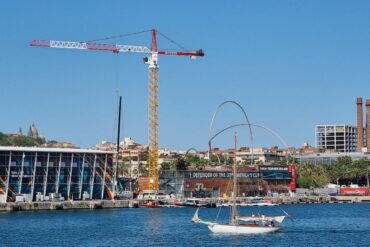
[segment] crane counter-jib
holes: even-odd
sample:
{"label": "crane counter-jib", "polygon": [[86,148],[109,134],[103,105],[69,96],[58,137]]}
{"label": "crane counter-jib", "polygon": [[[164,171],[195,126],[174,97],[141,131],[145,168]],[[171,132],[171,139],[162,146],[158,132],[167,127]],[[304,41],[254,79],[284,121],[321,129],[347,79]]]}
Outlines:
{"label": "crane counter-jib", "polygon": [[158,51],[157,53],[160,55],[169,55],[186,56],[204,56],[204,54],[203,50],[198,50],[196,51]]}

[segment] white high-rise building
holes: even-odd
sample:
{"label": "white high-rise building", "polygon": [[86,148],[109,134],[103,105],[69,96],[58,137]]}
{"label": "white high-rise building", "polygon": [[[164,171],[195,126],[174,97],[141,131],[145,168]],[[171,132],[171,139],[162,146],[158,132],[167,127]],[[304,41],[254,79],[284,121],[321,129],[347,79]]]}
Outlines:
{"label": "white high-rise building", "polygon": [[356,152],[357,142],[357,127],[343,124],[337,125],[316,125],[315,130],[316,148],[326,150],[324,151],[343,152]]}

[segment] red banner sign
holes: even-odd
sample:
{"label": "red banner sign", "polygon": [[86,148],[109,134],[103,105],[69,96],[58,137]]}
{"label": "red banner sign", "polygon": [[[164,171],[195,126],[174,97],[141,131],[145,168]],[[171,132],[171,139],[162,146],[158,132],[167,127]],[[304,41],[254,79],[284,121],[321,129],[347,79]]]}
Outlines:
{"label": "red banner sign", "polygon": [[296,188],[296,172],[295,167],[294,165],[290,165],[289,168],[289,172],[291,172],[291,181],[289,187],[290,191],[295,192]]}
{"label": "red banner sign", "polygon": [[340,193],[341,195],[356,196],[368,196],[369,194],[369,188],[363,187],[357,188],[343,187],[345,188],[340,188]]}

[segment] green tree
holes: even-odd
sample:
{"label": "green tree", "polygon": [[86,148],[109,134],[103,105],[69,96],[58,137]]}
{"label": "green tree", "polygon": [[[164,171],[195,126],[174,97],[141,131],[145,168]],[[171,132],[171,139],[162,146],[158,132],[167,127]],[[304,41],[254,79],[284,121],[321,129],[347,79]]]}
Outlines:
{"label": "green tree", "polygon": [[123,177],[128,177],[129,175],[129,168],[125,163],[125,162],[120,161],[119,163],[118,161],[117,167],[118,165],[117,170],[117,174]]}
{"label": "green tree", "polygon": [[208,160],[204,159],[200,159],[199,162],[196,163],[195,166],[197,170],[203,170],[207,165],[208,164]]}
{"label": "green tree", "polygon": [[307,188],[309,189],[315,187],[315,184],[313,180],[307,177],[299,176],[297,179],[297,187],[300,188]]}
{"label": "green tree", "polygon": [[340,167],[341,166],[347,167],[351,165],[352,163],[353,162],[351,157],[349,156],[341,156],[343,157],[338,157],[337,159],[337,163]]}
{"label": "green tree", "polygon": [[210,157],[210,164],[214,166],[220,165],[224,163],[223,162],[222,156],[218,156],[218,155],[211,154]]}
{"label": "green tree", "polygon": [[58,142],[54,140],[50,140],[46,142],[46,147],[54,147],[57,143],[58,145]]}
{"label": "green tree", "polygon": [[369,161],[366,157],[359,160],[353,162],[355,179],[359,180],[359,179],[367,177],[365,178],[367,178],[369,170],[368,170],[370,166],[370,159]]}
{"label": "green tree", "polygon": [[189,163],[182,157],[178,157],[175,162],[175,164],[176,170],[180,171],[183,170],[187,170],[187,168],[189,165]]}
{"label": "green tree", "polygon": [[39,146],[39,144],[36,139],[30,137],[24,136],[17,136],[13,138],[12,141],[13,146],[24,146],[26,147]]}
{"label": "green tree", "polygon": [[316,186],[320,187],[324,187],[326,185],[330,182],[330,179],[326,172],[324,165],[320,164],[319,164],[314,167],[314,168],[311,179],[315,182]]}
{"label": "green tree", "polygon": [[141,176],[145,177],[149,176],[149,172],[148,165],[141,162],[139,162],[138,167],[138,175]]}
{"label": "green tree", "polygon": [[169,162],[163,162],[161,165],[160,171],[161,170],[169,170],[173,169],[173,163]]}
{"label": "green tree", "polygon": [[188,153],[185,157],[186,162],[188,162],[189,166],[193,166],[194,167],[198,170],[201,170],[205,168],[208,163],[208,160],[201,158],[197,155],[189,154]]}
{"label": "green tree", "polygon": [[279,160],[272,163],[275,165],[286,165],[297,164],[299,163],[297,158],[291,157],[284,157]]}
{"label": "green tree", "polygon": [[234,158],[232,157],[227,157],[226,164],[228,165],[232,165],[234,162]]}
{"label": "green tree", "polygon": [[185,158],[187,162],[191,165],[195,165],[197,163],[201,160],[199,156],[191,154],[186,154]]}
{"label": "green tree", "polygon": [[309,162],[295,166],[297,167],[297,172],[298,178],[302,180],[302,186],[306,186],[309,180],[310,182],[309,183],[311,187],[322,187],[329,183],[330,182],[330,178],[328,175],[324,165],[320,164],[316,164],[316,165],[310,162]]}
{"label": "green tree", "polygon": [[145,152],[146,153],[139,153],[138,157],[140,161],[148,161],[149,159],[149,154]]}
{"label": "green tree", "polygon": [[10,146],[11,144],[11,143],[6,135],[1,132],[0,133],[0,146]]}
{"label": "green tree", "polygon": [[124,156],[126,157],[120,157],[119,159],[123,162],[130,162],[130,158],[132,161],[137,161],[133,159],[136,157],[130,157]]}
{"label": "green tree", "polygon": [[336,180],[332,180],[335,181],[339,186],[339,181],[342,179],[349,179],[354,176],[353,175],[352,162],[352,158],[349,156],[345,156],[341,157],[338,157],[337,161],[333,166],[331,170],[332,177]]}

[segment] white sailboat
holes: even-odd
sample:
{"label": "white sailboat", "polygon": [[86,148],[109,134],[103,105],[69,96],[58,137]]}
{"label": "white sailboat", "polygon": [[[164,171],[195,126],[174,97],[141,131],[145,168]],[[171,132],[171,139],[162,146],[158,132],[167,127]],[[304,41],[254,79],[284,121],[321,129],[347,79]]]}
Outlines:
{"label": "white sailboat", "polygon": [[[205,221],[201,220],[198,215],[199,207],[196,211],[192,219],[194,223],[204,224],[208,226],[209,230],[214,233],[231,234],[259,234],[270,233],[275,232],[281,229],[280,223],[282,223],[285,218],[285,216],[270,217],[262,215],[263,216],[257,216],[253,215],[249,216],[239,216],[238,213],[236,201],[237,187],[237,169],[236,160],[234,156],[233,174],[233,184],[232,205],[230,221],[228,224],[223,224],[215,222]],[[235,150],[234,155],[236,154],[236,135],[235,138]]]}
{"label": "white sailboat", "polygon": [[[275,232],[281,229],[281,226],[277,225],[273,222],[281,223],[284,220],[285,216],[270,217],[260,216],[255,216],[241,217],[243,216],[236,217],[228,224],[223,224],[215,222],[205,221],[201,220],[198,215],[199,207],[196,211],[194,216],[192,220],[194,223],[198,223],[207,225],[209,229],[214,233],[233,234],[257,234],[270,233]],[[239,223],[241,222],[247,222],[245,223]]]}

